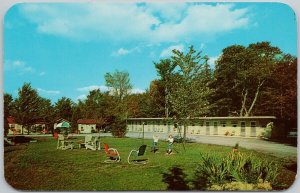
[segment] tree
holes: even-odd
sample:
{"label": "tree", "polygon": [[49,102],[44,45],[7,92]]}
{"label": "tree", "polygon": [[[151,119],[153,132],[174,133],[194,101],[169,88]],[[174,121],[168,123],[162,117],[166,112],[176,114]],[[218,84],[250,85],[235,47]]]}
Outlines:
{"label": "tree", "polygon": [[171,59],[163,59],[158,63],[154,63],[158,74],[161,77],[160,82],[161,80],[161,84],[164,89],[164,93],[163,98],[164,96],[164,101],[165,117],[168,118],[170,114],[169,108],[170,108],[169,100],[168,96],[169,90],[172,84],[171,81],[173,75],[172,73],[174,70],[176,66],[172,63]]}
{"label": "tree", "polygon": [[247,47],[236,45],[225,48],[220,58],[218,59],[215,74],[215,83],[217,96],[215,96],[218,103],[220,104],[229,103],[230,105],[226,107],[228,110],[227,114],[235,113],[241,116],[248,116],[252,115],[253,110],[258,100],[260,94],[266,83],[270,78],[282,54],[279,48],[271,46],[269,42],[260,42],[255,44],[251,44]]}
{"label": "tree", "polygon": [[73,112],[73,108],[74,104],[70,98],[63,97],[59,99],[58,100],[55,104],[55,112],[57,120],[59,118],[67,119],[65,120],[71,121]]}
{"label": "tree", "polygon": [[11,109],[13,109],[13,97],[9,94],[8,93],[4,93],[4,135],[6,136],[8,132],[9,128],[9,123],[8,125],[7,119],[11,114]]}
{"label": "tree", "polygon": [[79,102],[80,111],[82,115],[82,118],[91,118],[96,120],[97,122],[97,127],[100,128],[101,128],[107,124],[107,118],[105,114],[105,109],[109,108],[107,107],[108,103],[111,98],[111,97],[106,96],[109,94],[107,93],[103,93],[99,90],[101,89],[97,89],[89,92],[89,94],[85,100]]}
{"label": "tree", "polygon": [[40,97],[39,104],[39,119],[43,120],[46,126],[46,129],[51,128],[52,128],[53,125],[55,120],[55,115],[54,108],[50,100],[45,98]]}
{"label": "tree", "polygon": [[218,59],[216,63],[214,74],[214,79],[212,83],[212,86],[215,90],[214,94],[211,97],[214,102],[215,106],[212,110],[214,116],[226,116],[237,115],[241,107],[240,91],[238,90],[237,81],[239,65],[244,62],[243,52],[244,53],[246,49],[244,46],[237,45],[233,45],[223,49],[222,54]]}
{"label": "tree", "polygon": [[106,73],[104,79],[105,77],[106,84],[111,90],[112,94],[121,101],[129,92],[132,88],[132,86],[130,83],[129,73],[125,71],[118,71],[118,70],[113,73]]}
{"label": "tree", "polygon": [[[267,115],[265,114],[273,115],[277,117],[277,123],[273,133],[273,138],[281,138],[286,137],[288,131],[293,128],[297,128],[297,58],[294,57],[286,53],[278,63],[267,85],[265,85],[266,87],[261,94],[260,99],[255,110],[256,115]],[[281,127],[277,127],[280,123]]]}
{"label": "tree", "polygon": [[185,128],[190,118],[201,116],[208,114],[211,107],[209,103],[208,99],[212,92],[212,91],[208,86],[207,78],[208,77],[204,76],[208,67],[207,63],[208,61],[208,56],[201,56],[201,52],[196,52],[191,45],[187,54],[185,54],[178,50],[173,50],[173,55],[171,58],[173,63],[176,67],[174,68],[173,75],[171,81],[173,85],[168,93],[171,106],[177,120],[180,123],[184,126],[184,139],[186,134],[186,130]]}
{"label": "tree", "polygon": [[[35,124],[38,119],[40,118],[39,111],[40,105],[40,101],[41,99],[36,90],[32,88],[30,83],[24,83],[24,84],[21,89],[18,90],[18,98],[15,99],[14,103],[13,116],[16,122],[20,124],[25,128],[27,129],[28,133],[29,134],[31,126]],[[23,128],[22,130],[22,135],[23,133]]]}
{"label": "tree", "polygon": [[132,86],[130,82],[129,73],[125,71],[118,71],[118,70],[113,73],[106,73],[104,79],[105,77],[106,84],[110,89],[110,90],[113,95],[117,100],[117,103],[114,108],[113,107],[115,113],[112,117],[112,120],[114,120],[114,123],[113,130],[116,130],[111,133],[115,136],[121,137],[125,135],[126,129],[126,125],[125,128],[123,122],[127,119],[128,115],[128,110],[125,103],[124,104],[124,99],[129,93],[129,92],[132,88]]}
{"label": "tree", "polygon": [[161,117],[166,116],[164,117],[168,118],[170,114],[170,109],[167,95],[164,93],[167,93],[168,90],[166,86],[165,88],[164,82],[160,80],[152,80],[150,84],[150,88],[149,92],[150,98],[150,105],[152,109],[152,113],[154,117]]}

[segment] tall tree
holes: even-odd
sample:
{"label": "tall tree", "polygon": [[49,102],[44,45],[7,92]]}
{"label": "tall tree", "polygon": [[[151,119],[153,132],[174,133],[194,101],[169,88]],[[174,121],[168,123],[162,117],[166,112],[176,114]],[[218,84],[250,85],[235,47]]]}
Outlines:
{"label": "tall tree", "polygon": [[168,103],[168,99],[166,94],[165,94],[168,90],[165,86],[163,81],[161,80],[152,80],[150,84],[150,88],[149,90],[151,106],[154,117],[161,117],[165,116],[167,119],[170,114],[169,110],[170,108]]}
{"label": "tall tree", "polygon": [[[172,78],[172,82],[174,86],[171,87],[169,94],[170,103],[174,112],[176,118],[185,128],[190,118],[205,115],[209,113],[210,105],[208,99],[212,91],[207,85],[207,77],[203,76],[208,67],[207,63],[209,58],[206,56],[201,56],[201,52],[196,52],[192,45],[186,54],[178,50],[173,50],[173,56],[171,57],[172,61],[176,67],[174,69]],[[184,129],[184,139],[186,134],[186,129]]]}
{"label": "tall tree", "polygon": [[120,101],[127,95],[132,88],[132,86],[130,82],[129,73],[125,71],[118,71],[118,70],[113,73],[106,73],[104,79],[105,77],[106,84],[111,90],[112,94],[117,97]]}
{"label": "tall tree", "polygon": [[206,65],[208,60],[207,56],[201,56],[201,52],[196,52],[192,46],[191,46],[188,53],[186,54],[178,50],[173,50],[173,54],[172,59],[174,63],[179,69],[173,73],[175,74],[172,78],[173,86],[171,91],[169,94],[171,104],[173,108],[177,115],[181,118],[194,117],[207,114],[211,104],[208,104],[208,97],[212,91],[208,87],[206,78],[203,77],[204,66],[207,67]]}
{"label": "tall tree", "polygon": [[171,59],[163,59],[158,63],[154,63],[158,74],[160,76],[161,84],[162,85],[164,89],[164,93],[163,98],[164,96],[164,101],[165,117],[168,118],[170,114],[169,108],[170,110],[169,97],[168,99],[169,95],[168,95],[171,85],[172,87],[172,83],[171,80],[173,75],[172,73],[174,70],[176,66],[176,65],[173,64]]}
{"label": "tall tree", "polygon": [[247,116],[252,115],[253,110],[261,92],[267,82],[270,78],[277,64],[282,53],[279,48],[271,46],[269,42],[260,42],[255,44],[251,44],[247,47],[240,46],[236,45],[225,48],[220,58],[218,59],[215,74],[215,79],[216,93],[218,93],[218,97],[216,97],[219,103],[230,103],[228,110],[232,112],[228,112],[229,115],[234,112],[240,116]]}
{"label": "tall tree", "polygon": [[[14,103],[13,118],[14,116],[16,122],[20,124],[25,128],[27,129],[28,133],[29,134],[31,126],[35,124],[36,122],[40,117],[39,113],[40,103],[40,97],[38,94],[37,90],[36,90],[32,88],[30,83],[24,83],[24,84],[21,89],[18,90],[18,98],[16,98]],[[22,130],[22,135],[23,133],[23,128]]]}
{"label": "tall tree", "polygon": [[281,129],[280,127],[276,133],[278,135],[272,137],[281,137],[286,136],[289,130],[293,128],[297,128],[297,58],[294,57],[286,53],[280,61],[273,72],[271,79],[266,86],[267,87],[261,94],[260,100],[257,105],[257,108],[254,109],[257,115],[272,115],[276,116],[278,121],[282,125]]}
{"label": "tall tree", "polygon": [[215,106],[212,110],[214,116],[238,116],[241,106],[240,91],[236,88],[238,88],[238,83],[237,81],[239,65],[244,62],[243,52],[244,53],[246,49],[244,46],[237,45],[233,45],[223,49],[222,54],[218,59],[216,63],[214,74],[214,80],[212,85],[215,90],[214,94],[211,97],[214,102]]}
{"label": "tall tree", "polygon": [[8,94],[9,93],[4,93],[4,133],[6,137],[7,134],[9,129],[9,125],[7,119],[11,114],[11,110],[13,109],[13,99],[12,95]]}
{"label": "tall tree", "polygon": [[125,135],[126,129],[126,124],[124,124],[128,116],[128,110],[124,101],[124,97],[126,97],[129,93],[132,88],[132,86],[130,82],[129,73],[125,71],[118,71],[118,70],[113,73],[106,73],[104,79],[105,77],[106,84],[110,89],[111,92],[118,101],[114,109],[115,112],[119,112],[114,115],[114,122],[112,126],[112,133],[113,135],[118,137],[122,137]]}
{"label": "tall tree", "polygon": [[40,97],[39,104],[39,116],[41,120],[45,123],[47,131],[50,128],[54,128],[52,127],[53,125],[55,120],[55,116],[54,107],[49,99],[44,98]]}
{"label": "tall tree", "polygon": [[72,116],[73,106],[74,104],[71,99],[66,97],[63,97],[59,99],[58,100],[55,104],[55,110],[56,118],[62,118],[67,120],[70,121],[72,120]]}

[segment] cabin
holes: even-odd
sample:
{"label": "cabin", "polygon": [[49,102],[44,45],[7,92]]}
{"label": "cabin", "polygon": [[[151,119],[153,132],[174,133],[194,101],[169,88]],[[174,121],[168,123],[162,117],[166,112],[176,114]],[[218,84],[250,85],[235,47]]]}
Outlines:
{"label": "cabin", "polygon": [[97,121],[94,119],[80,119],[77,121],[78,127],[79,134],[80,133],[91,133],[96,132],[96,127]]}
{"label": "cabin", "polygon": [[[9,126],[8,135],[15,135],[28,134],[28,130],[21,125],[22,124],[17,123],[13,117],[12,116],[8,116],[10,117],[7,117],[7,121]],[[46,124],[43,120],[38,120],[34,123],[36,124],[31,125],[30,129],[30,133],[39,133],[45,130]]]}
{"label": "cabin", "polygon": [[[256,138],[262,136],[268,123],[275,121],[276,117],[272,116],[253,116],[249,117],[202,117],[190,119],[188,120],[188,124],[186,128],[186,138],[203,135],[210,136],[224,136],[247,137]],[[174,135],[179,134],[183,136],[184,132],[184,127],[176,123],[173,119],[159,118],[127,118],[127,134],[136,133],[143,133],[144,135],[157,133],[163,135],[172,134]]]}
{"label": "cabin", "polygon": [[[8,116],[10,117],[7,117],[7,121],[9,126],[8,135],[13,135],[22,134],[23,127],[21,126],[23,125],[18,124],[12,116]],[[27,130],[26,131],[27,133]]]}

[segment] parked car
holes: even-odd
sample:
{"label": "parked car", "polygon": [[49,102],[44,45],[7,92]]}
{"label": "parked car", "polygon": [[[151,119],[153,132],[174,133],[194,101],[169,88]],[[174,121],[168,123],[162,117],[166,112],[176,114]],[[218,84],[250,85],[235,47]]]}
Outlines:
{"label": "parked car", "polygon": [[104,133],[111,132],[111,126],[105,126],[103,129],[103,131]]}
{"label": "parked car", "polygon": [[294,138],[298,137],[297,136],[297,128],[293,128],[290,132],[289,131],[287,137]]}

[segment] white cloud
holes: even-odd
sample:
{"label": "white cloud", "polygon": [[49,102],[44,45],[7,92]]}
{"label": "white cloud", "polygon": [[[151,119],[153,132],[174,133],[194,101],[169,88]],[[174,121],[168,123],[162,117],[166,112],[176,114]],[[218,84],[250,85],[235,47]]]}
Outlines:
{"label": "white cloud", "polygon": [[20,11],[28,20],[37,25],[37,31],[41,33],[62,36],[83,41],[99,40],[118,41],[126,41],[130,42],[134,40],[142,41],[147,43],[174,42],[183,41],[195,36],[199,39],[225,33],[237,29],[244,28],[250,25],[250,16],[248,15],[249,9],[245,8],[237,8],[232,4],[218,4],[214,5],[194,3],[149,3],[145,4],[121,3],[87,3],[83,4],[21,4]]}
{"label": "white cloud", "polygon": [[135,94],[145,93],[146,91],[142,89],[136,88],[134,88],[129,92]]}
{"label": "white cloud", "polygon": [[205,44],[203,43],[201,43],[200,46],[200,50],[204,49],[205,48]]}
{"label": "white cloud", "polygon": [[109,90],[107,86],[101,85],[100,86],[96,85],[91,85],[89,86],[78,88],[75,90],[82,92],[88,92],[94,90],[99,89],[101,89],[99,90],[104,92]]}
{"label": "white cloud", "polygon": [[120,48],[118,51],[113,53],[113,55],[119,56],[124,55],[126,55],[130,53],[130,50],[127,50],[123,48]]}
{"label": "white cloud", "polygon": [[215,68],[215,63],[220,56],[221,55],[218,56],[210,57],[208,61],[208,63],[211,68]]}
{"label": "white cloud", "polygon": [[165,49],[161,52],[160,57],[168,57],[172,55],[172,50],[176,49],[177,50],[181,51],[182,53],[184,50],[184,45],[182,44],[178,44],[180,45],[174,45],[169,47]]}
{"label": "white cloud", "polygon": [[75,99],[78,100],[85,100],[87,97],[87,95],[83,94],[81,95],[80,95]]}
{"label": "white cloud", "polygon": [[26,65],[27,64],[23,61],[19,60],[10,61],[12,60],[6,60],[4,64],[4,69],[7,71],[16,71],[21,75],[27,73],[34,73],[35,71],[35,69],[30,66]]}
{"label": "white cloud", "polygon": [[37,88],[38,92],[46,94],[55,95],[62,93],[58,90],[47,90],[39,88]]}

